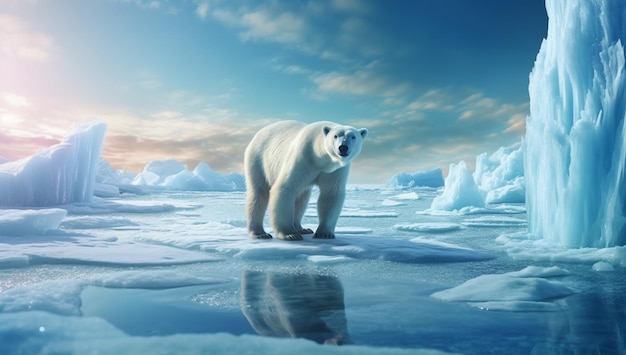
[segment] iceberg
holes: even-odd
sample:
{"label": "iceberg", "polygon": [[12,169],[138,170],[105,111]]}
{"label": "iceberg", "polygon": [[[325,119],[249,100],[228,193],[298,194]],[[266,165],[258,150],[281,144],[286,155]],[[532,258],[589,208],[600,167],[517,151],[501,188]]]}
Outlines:
{"label": "iceberg", "polygon": [[468,170],[465,161],[462,161],[457,164],[451,164],[448,175],[445,180],[445,187],[442,195],[438,196],[432,201],[431,210],[444,210],[449,211],[456,210],[460,210],[465,207],[471,206],[478,207],[485,207],[483,193],[476,184],[472,176]]}
{"label": "iceberg", "polygon": [[245,180],[243,175],[237,173],[223,174],[218,173],[212,170],[206,162],[200,162],[193,171],[189,171],[186,165],[175,160],[170,159],[153,161],[146,165],[143,171],[133,179],[132,184],[139,187],[146,186],[181,191],[236,191],[245,190]]}
{"label": "iceberg", "polygon": [[526,180],[529,231],[532,236],[572,248],[620,246],[626,244],[626,135],[624,123],[626,109],[624,40],[626,36],[626,4],[620,0],[589,1],[585,0],[560,1],[546,0],[546,7],[549,19],[548,31],[536,59],[529,81],[530,111],[526,124],[524,169]]}
{"label": "iceberg", "polygon": [[95,180],[106,131],[106,124],[96,121],[87,121],[77,124],[74,128],[60,143],[40,151],[29,157],[19,160],[0,164],[0,206],[7,207],[39,207],[56,206],[76,202],[82,202],[89,201],[94,194]]}
{"label": "iceberg", "polygon": [[473,178],[480,189],[486,192],[485,202],[489,204],[492,203],[525,203],[525,187],[523,157],[523,145],[519,143],[509,147],[501,147],[489,157],[486,152],[476,157],[476,168],[473,174]]}
{"label": "iceberg", "polygon": [[400,173],[393,176],[388,182],[387,187],[392,188],[401,188],[424,187],[430,187],[437,188],[444,185],[443,173],[441,168],[434,168],[432,169],[423,171],[419,171],[412,174],[410,173]]}

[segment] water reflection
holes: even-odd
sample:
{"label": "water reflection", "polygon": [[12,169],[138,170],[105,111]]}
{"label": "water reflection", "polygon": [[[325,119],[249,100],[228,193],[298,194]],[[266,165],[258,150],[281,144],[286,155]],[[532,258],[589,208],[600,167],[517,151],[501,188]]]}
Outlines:
{"label": "water reflection", "polygon": [[626,315],[624,311],[624,297],[620,295],[616,297],[607,297],[611,295],[593,293],[573,295],[562,301],[565,306],[565,311],[550,314],[548,322],[549,333],[545,342],[537,344],[533,350],[533,354],[625,354],[626,324]]}
{"label": "water reflection", "polygon": [[283,337],[300,337],[326,344],[343,344],[347,342],[347,322],[345,314],[344,293],[339,279],[333,276],[312,274],[293,274],[272,272],[244,271],[241,280],[241,304],[243,313],[257,333],[264,336]]}

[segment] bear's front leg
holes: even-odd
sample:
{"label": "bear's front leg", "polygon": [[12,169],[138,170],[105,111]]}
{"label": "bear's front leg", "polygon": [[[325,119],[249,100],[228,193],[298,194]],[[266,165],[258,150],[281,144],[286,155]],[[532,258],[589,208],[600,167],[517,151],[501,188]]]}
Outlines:
{"label": "bear's front leg", "polygon": [[277,184],[270,190],[270,216],[272,225],[277,238],[284,240],[303,240],[303,238],[299,231],[294,227],[295,208],[297,192],[292,189],[286,184]]}
{"label": "bear's front leg", "polygon": [[345,188],[341,186],[327,189],[320,188],[320,194],[317,205],[319,221],[319,226],[313,237],[319,239],[334,239],[335,237],[334,231],[343,205],[345,198]]}

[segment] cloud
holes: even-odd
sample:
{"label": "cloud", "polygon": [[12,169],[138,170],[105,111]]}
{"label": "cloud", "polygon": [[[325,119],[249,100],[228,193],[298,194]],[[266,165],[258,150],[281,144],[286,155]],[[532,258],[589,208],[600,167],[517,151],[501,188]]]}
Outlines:
{"label": "cloud", "polygon": [[202,19],[206,19],[207,15],[208,17],[209,9],[209,4],[206,2],[201,2],[196,9],[196,14]]}
{"label": "cloud", "polygon": [[22,96],[16,94],[8,93],[2,97],[4,102],[10,106],[15,107],[26,107],[30,106],[28,99]]}
{"label": "cloud", "polygon": [[411,86],[406,82],[398,82],[392,79],[385,74],[384,66],[376,61],[352,72],[340,72],[336,71],[332,72],[314,75],[311,80],[316,84],[319,91],[326,93],[335,93],[355,95],[365,95],[387,97],[394,97],[406,93]]}
{"label": "cloud", "polygon": [[16,16],[0,13],[0,54],[3,56],[14,57],[20,59],[39,62],[44,62],[56,57],[58,50],[56,43],[52,37],[31,29],[29,25]]}
{"label": "cloud", "polygon": [[[379,56],[389,54],[391,38],[386,35],[385,27],[373,21],[372,4],[356,0],[339,0],[319,2],[278,1],[250,3],[255,5],[243,5],[239,2],[224,2],[212,5],[211,9],[203,6],[203,19],[210,17],[227,26],[238,29],[241,41],[259,41],[277,43],[306,54],[327,60],[349,63],[360,62],[364,59],[372,60]],[[199,12],[201,4],[195,11]]]}
{"label": "cloud", "polygon": [[359,182],[381,182],[400,172],[413,172],[441,166],[446,173],[448,165],[464,159],[469,167],[473,168],[476,156],[484,152],[492,152],[502,146],[508,146],[519,141],[524,133],[525,118],[528,111],[528,103],[516,104],[504,103],[481,92],[461,92],[456,88],[429,90],[403,106],[394,101],[383,112],[379,118],[355,120],[349,124],[366,127],[371,131],[360,156],[353,166],[353,174],[359,176]]}

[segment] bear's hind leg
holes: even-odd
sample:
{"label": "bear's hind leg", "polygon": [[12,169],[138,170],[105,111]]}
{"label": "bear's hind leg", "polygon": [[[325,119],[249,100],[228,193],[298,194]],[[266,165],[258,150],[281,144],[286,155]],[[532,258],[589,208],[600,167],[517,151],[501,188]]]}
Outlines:
{"label": "bear's hind leg", "polygon": [[246,201],[246,207],[248,226],[248,231],[251,238],[256,239],[271,239],[272,235],[264,231],[263,222],[264,216],[266,211],[269,199],[269,188],[265,189],[250,187],[248,189]]}

